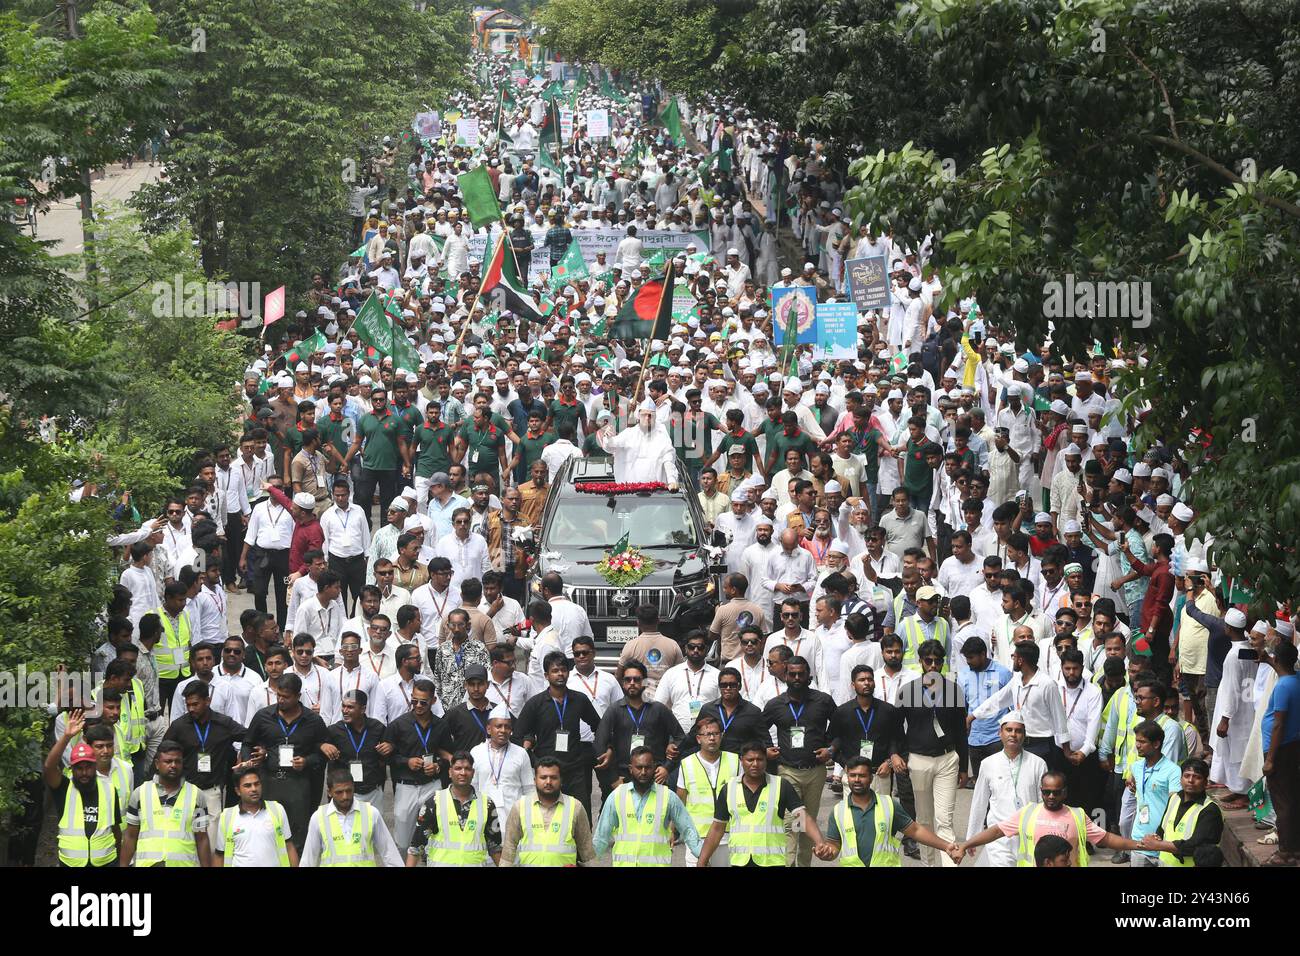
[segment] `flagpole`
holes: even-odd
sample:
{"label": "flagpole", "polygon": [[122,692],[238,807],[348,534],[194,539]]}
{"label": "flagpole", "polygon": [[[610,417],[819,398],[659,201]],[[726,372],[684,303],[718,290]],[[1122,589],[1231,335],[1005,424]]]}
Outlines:
{"label": "flagpole", "polygon": [[[453,362],[458,369],[459,365],[459,357],[464,337],[467,333],[472,320],[472,316],[477,307],[478,302],[481,296],[486,277],[487,270],[483,269],[483,274],[480,280],[480,284],[463,324],[452,355]],[[504,229],[504,215],[502,216],[503,232],[498,242],[504,242],[506,237]],[[495,248],[490,258],[495,260]]]}
{"label": "flagpole", "polygon": [[656,308],[655,317],[650,333],[645,342],[643,359],[636,387],[633,393],[634,401],[641,390],[650,354],[650,348],[658,318],[663,305],[663,300],[668,290],[668,278],[673,267],[671,258],[666,264],[666,269],[661,288],[661,296]]}

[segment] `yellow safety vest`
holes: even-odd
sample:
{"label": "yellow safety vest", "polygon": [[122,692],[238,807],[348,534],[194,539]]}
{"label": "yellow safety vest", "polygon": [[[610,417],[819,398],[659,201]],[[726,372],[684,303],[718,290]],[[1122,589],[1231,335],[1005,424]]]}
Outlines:
{"label": "yellow safety vest", "polygon": [[730,816],[728,831],[730,835],[730,865],[743,866],[752,861],[758,867],[785,866],[785,850],[786,838],[783,822],[777,815],[781,778],[767,773],[765,783],[753,811],[749,811],[740,788],[744,787],[744,781],[738,778],[727,782],[727,805]]}
{"label": "yellow safety vest", "polygon": [[129,693],[129,707],[123,707],[121,719],[128,721],[128,737],[132,744],[132,753],[136,752],[144,746],[147,736],[147,721],[145,716],[144,689],[142,682],[137,678],[132,678],[132,687]]}
{"label": "yellow safety vest", "polygon": [[349,837],[343,834],[338,812],[328,812],[328,805],[316,812],[322,847],[319,867],[376,867],[372,840],[376,813],[369,803],[354,799],[353,807],[360,815]]}
{"label": "yellow safety vest", "polygon": [[667,867],[671,865],[671,848],[668,817],[669,793],[665,786],[653,784],[653,800],[644,816],[639,816],[636,811],[632,792],[634,784],[628,782],[616,789],[614,798],[617,821],[616,835],[612,847],[612,865],[616,867]]}
{"label": "yellow safety vest", "polygon": [[[920,673],[921,668],[917,653],[919,647],[927,638],[916,616],[912,615],[902,620],[902,635],[904,643],[903,667]],[[949,643],[949,626],[946,618],[935,618],[934,638],[942,644],[945,654],[945,660],[940,672],[947,673],[947,654]]]}
{"label": "yellow safety vest", "polygon": [[852,867],[901,867],[901,841],[893,829],[896,809],[896,802],[888,795],[876,794],[874,821],[875,835],[870,862],[866,863],[859,857],[853,808],[848,797],[835,806],[833,813],[841,838],[840,865]]}
{"label": "yellow safety vest", "polygon": [[132,865],[139,867],[148,867],[164,863],[169,867],[198,867],[199,862],[195,840],[190,825],[198,805],[198,790],[190,783],[183,781],[174,807],[163,807],[158,786],[154,781],[148,781],[139,788],[140,818],[138,841]]}
{"label": "yellow safety vest", "polygon": [[740,772],[738,754],[722,751],[719,757],[716,787],[710,783],[707,771],[697,752],[682,762],[680,770],[682,789],[686,791],[685,805],[700,834],[706,833],[714,817],[716,794],[726,786],[727,782],[737,777]]}
{"label": "yellow safety vest", "polygon": [[485,837],[488,799],[486,794],[478,794],[474,797],[464,824],[460,822],[450,788],[436,792],[435,800],[439,832],[430,840],[427,850],[427,864],[434,867],[467,867],[484,866],[488,857]]}
{"label": "yellow safety vest", "polygon": [[133,778],[134,772],[131,764],[125,760],[115,755],[112,759],[110,770],[106,777],[118,795],[121,808],[126,807],[133,789]]}
{"label": "yellow safety vest", "polygon": [[[1022,809],[1019,816],[1019,835],[1017,843],[1016,867],[1035,867],[1034,852],[1036,841],[1035,834],[1037,818],[1044,805],[1040,803],[1034,803]],[[1083,810],[1077,807],[1066,807],[1074,820],[1076,828],[1076,840],[1075,865],[1085,868],[1088,864],[1088,853],[1086,847],[1087,818]]]}
{"label": "yellow safety vest", "polygon": [[537,797],[522,797],[518,800],[517,809],[521,824],[522,834],[517,849],[516,863],[522,867],[558,867],[577,866],[577,847],[573,835],[574,821],[580,807],[575,798],[562,794],[549,824],[545,823]]}
{"label": "yellow safety vest", "polygon": [[188,616],[182,611],[179,627],[173,626],[171,619],[162,606],[154,610],[159,617],[162,627],[162,637],[156,648],[157,671],[159,679],[172,679],[180,677],[188,677],[191,673],[188,662],[190,642],[190,628]]}
{"label": "yellow safety vest", "polygon": [[95,828],[89,837],[86,837],[84,807],[80,792],[75,783],[68,782],[64,809],[59,824],[57,842],[59,860],[67,866],[79,868],[109,866],[117,860],[117,849],[112,826],[116,823],[116,792],[109,780],[96,776],[99,810]]}
{"label": "yellow safety vest", "polygon": [[[1165,814],[1162,820],[1161,829],[1165,840],[1170,842],[1187,839],[1194,831],[1196,822],[1205,806],[1207,798],[1198,804],[1191,804],[1179,822],[1174,824],[1179,809],[1182,805],[1182,791],[1170,794]],[[1191,854],[1181,858],[1173,853],[1161,851],[1158,858],[1160,866],[1177,867],[1195,867],[1194,859]]]}
{"label": "yellow safety vest", "polygon": [[[287,815],[281,804],[276,801],[266,800],[263,807],[272,819],[274,836],[277,850],[277,863],[279,867],[287,869],[290,865],[284,833],[287,826]],[[237,805],[223,810],[220,819],[220,826],[225,835],[223,852],[224,858],[224,866],[229,867],[234,866],[236,826],[241,807]]]}

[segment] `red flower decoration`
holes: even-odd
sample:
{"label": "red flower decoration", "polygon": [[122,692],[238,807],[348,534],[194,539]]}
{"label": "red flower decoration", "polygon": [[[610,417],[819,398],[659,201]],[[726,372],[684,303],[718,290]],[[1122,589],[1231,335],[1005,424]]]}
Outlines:
{"label": "red flower decoration", "polygon": [[632,494],[666,490],[667,484],[659,482],[625,483],[609,482],[581,482],[574,485],[575,490],[582,493],[605,495]]}

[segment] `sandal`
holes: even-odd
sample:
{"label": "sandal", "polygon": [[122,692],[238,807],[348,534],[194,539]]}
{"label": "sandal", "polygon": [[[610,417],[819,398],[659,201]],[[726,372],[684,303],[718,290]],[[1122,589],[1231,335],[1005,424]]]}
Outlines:
{"label": "sandal", "polygon": [[1257,844],[1264,845],[1276,845],[1278,842],[1278,836],[1275,830],[1256,840]]}
{"label": "sandal", "polygon": [[1235,796],[1230,799],[1223,799],[1218,801],[1219,805],[1222,810],[1244,810],[1248,808],[1248,801],[1246,797],[1242,796]]}

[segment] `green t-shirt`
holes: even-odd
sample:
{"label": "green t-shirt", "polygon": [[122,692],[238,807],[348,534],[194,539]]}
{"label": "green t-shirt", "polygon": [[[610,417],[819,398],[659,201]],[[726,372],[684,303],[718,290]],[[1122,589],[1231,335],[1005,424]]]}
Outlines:
{"label": "green t-shirt", "polygon": [[674,449],[687,461],[700,462],[712,454],[712,433],[716,430],[723,430],[716,417],[712,413],[700,412],[697,417],[688,412],[682,414],[674,413],[670,417],[670,432]]}
{"label": "green t-shirt", "polygon": [[612,457],[609,452],[605,451],[601,446],[597,440],[597,435],[594,433],[587,436],[584,440],[582,446],[583,457],[591,459],[608,459]]}
{"label": "green t-shirt", "polygon": [[404,433],[406,426],[402,419],[390,411],[386,411],[381,417],[369,412],[360,419],[358,429],[365,443],[362,455],[362,465],[368,469],[380,471],[397,469],[399,464],[398,447],[398,438]]}
{"label": "green t-shirt", "polygon": [[504,446],[506,439],[505,429],[490,420],[487,427],[480,430],[472,419],[461,425],[458,434],[467,444],[465,461],[467,474],[472,476],[480,472],[486,472],[496,475],[499,471],[498,449]]}
{"label": "green t-shirt", "polygon": [[417,444],[418,448],[415,464],[415,472],[417,476],[426,478],[440,471],[445,472],[450,468],[451,462],[449,453],[456,433],[455,429],[442,422],[432,428],[427,421],[416,428],[410,440]]}
{"label": "green t-shirt", "polygon": [[916,443],[909,439],[906,445],[904,475],[904,487],[911,495],[929,498],[932,493],[933,472],[925,462],[923,449],[929,444],[928,442]]}
{"label": "green t-shirt", "polygon": [[879,440],[883,434],[876,428],[869,426],[862,431],[854,430],[849,431],[853,439],[855,453],[863,454],[865,471],[865,480],[872,485],[877,483],[879,459]]}
{"label": "green t-shirt", "polygon": [[409,404],[403,408],[393,406],[395,414],[401,419],[405,426],[404,436],[409,440],[414,434],[426,421],[425,416],[415,404]]}
{"label": "green t-shirt", "polygon": [[730,449],[734,446],[739,446],[746,452],[744,470],[753,474],[755,461],[759,455],[758,445],[752,434],[742,430],[739,435],[730,432],[726,433],[719,443],[719,460],[717,466],[720,471],[729,467]]}
{"label": "green t-shirt", "polygon": [[576,399],[572,404],[567,404],[557,397],[549,403],[548,409],[552,417],[551,427],[558,433],[559,426],[566,424],[573,426],[575,436],[579,434],[578,423],[586,423],[586,409],[582,402]]}
{"label": "green t-shirt", "polygon": [[521,472],[525,481],[529,475],[533,463],[541,459],[542,454],[546,447],[558,440],[558,434],[553,431],[544,431],[540,436],[530,437],[527,432],[520,438],[519,447],[521,454]]}
{"label": "green t-shirt", "polygon": [[351,443],[348,436],[355,433],[355,428],[346,415],[341,415],[339,421],[334,421],[327,414],[326,418],[317,423],[317,429],[322,441],[322,451],[325,444],[331,444],[338,452],[340,456],[345,455]]}
{"label": "green t-shirt", "polygon": [[801,467],[806,468],[808,463],[808,456],[816,453],[819,449],[815,441],[800,429],[796,427],[794,435],[787,435],[783,428],[768,438],[768,447],[769,461],[784,468],[786,453],[793,448],[801,452]]}

